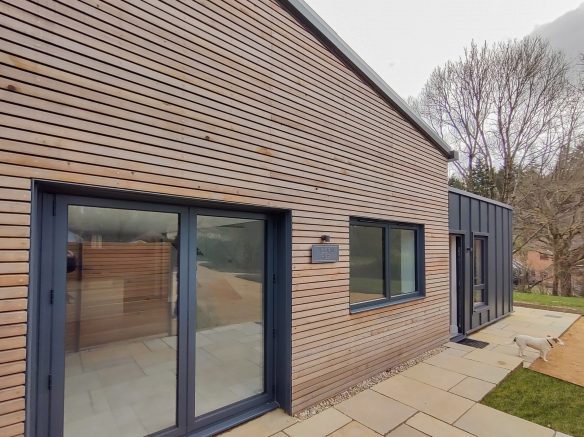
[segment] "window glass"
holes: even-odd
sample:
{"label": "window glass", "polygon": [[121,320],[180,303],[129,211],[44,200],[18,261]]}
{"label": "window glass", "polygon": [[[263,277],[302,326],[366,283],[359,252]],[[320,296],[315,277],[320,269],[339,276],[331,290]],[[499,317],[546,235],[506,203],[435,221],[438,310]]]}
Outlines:
{"label": "window glass", "polygon": [[473,301],[475,306],[481,305],[485,303],[484,300],[484,289],[474,289],[473,294]]}
{"label": "window glass", "polygon": [[197,268],[195,399],[195,414],[198,416],[264,392],[264,305],[265,222],[262,220],[207,216],[197,216]]}
{"label": "window glass", "polygon": [[484,284],[484,240],[480,238],[475,238],[474,243],[474,285],[479,285]]}
{"label": "window glass", "polygon": [[68,211],[67,260],[64,391],[64,436],[98,435],[108,437],[148,435],[176,425],[177,372],[178,266],[179,216],[174,213],[70,205]]}
{"label": "window glass", "polygon": [[356,303],[384,298],[384,227],[351,225],[350,230],[350,303]]}
{"label": "window glass", "polygon": [[485,296],[485,278],[486,240],[483,238],[475,238],[474,242],[473,259],[474,257],[473,268],[474,272],[473,277],[473,298],[474,306],[484,305],[486,303]]}
{"label": "window glass", "polygon": [[416,281],[416,231],[409,229],[392,229],[390,233],[390,295],[394,296],[409,293],[417,292]]}

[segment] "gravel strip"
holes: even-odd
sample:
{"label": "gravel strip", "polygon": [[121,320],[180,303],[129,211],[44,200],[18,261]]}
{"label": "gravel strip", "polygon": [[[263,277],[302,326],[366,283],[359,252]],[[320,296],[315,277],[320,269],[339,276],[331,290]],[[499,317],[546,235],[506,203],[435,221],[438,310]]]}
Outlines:
{"label": "gravel strip", "polygon": [[430,357],[448,349],[444,346],[433,349],[403,363],[378,374],[359,383],[342,392],[300,412],[293,416],[303,421],[329,408],[346,400],[395,375],[400,373]]}

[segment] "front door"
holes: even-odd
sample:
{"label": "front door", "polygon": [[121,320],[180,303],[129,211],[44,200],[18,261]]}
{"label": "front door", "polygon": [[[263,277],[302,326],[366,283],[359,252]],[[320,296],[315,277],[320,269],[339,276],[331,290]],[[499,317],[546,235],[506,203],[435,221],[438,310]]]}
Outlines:
{"label": "front door", "polygon": [[37,435],[64,436],[122,437],[156,435],[179,436],[202,430],[273,399],[272,368],[271,317],[272,293],[267,279],[272,269],[270,221],[268,216],[232,211],[215,211],[185,207],[58,195],[45,195],[43,201],[41,272],[41,312],[39,344],[51,347],[39,347],[39,397],[48,414],[38,416]]}

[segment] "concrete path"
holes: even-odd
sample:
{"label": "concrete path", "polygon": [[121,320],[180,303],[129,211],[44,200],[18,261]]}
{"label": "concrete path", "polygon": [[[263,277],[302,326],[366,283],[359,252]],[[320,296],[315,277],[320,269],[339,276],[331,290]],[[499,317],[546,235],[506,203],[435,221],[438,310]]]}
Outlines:
{"label": "concrete path", "polygon": [[[504,436],[559,437],[564,435],[553,430],[477,403],[513,370],[525,364],[517,355],[517,349],[512,341],[515,335],[524,333],[535,336],[550,334],[559,335],[571,325],[578,315],[523,308],[516,308],[515,313],[471,336],[491,343],[484,350],[448,342],[446,350],[304,421],[299,421],[279,409],[222,434],[226,437],[373,437],[423,437]],[[530,354],[525,361],[528,365],[537,358],[537,354]]]}

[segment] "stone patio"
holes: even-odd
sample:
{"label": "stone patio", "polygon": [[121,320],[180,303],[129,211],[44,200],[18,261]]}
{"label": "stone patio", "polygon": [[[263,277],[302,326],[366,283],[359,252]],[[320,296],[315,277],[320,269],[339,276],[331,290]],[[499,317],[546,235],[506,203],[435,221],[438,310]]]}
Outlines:
{"label": "stone patio", "polygon": [[[504,436],[559,437],[565,435],[553,430],[477,403],[512,371],[521,366],[529,366],[537,357],[537,352],[529,351],[525,361],[518,357],[513,338],[521,333],[537,336],[553,335],[558,337],[580,316],[572,314],[518,307],[511,315],[469,337],[491,343],[484,349],[478,349],[454,343],[446,343],[446,350],[308,419],[301,421],[286,414],[281,410],[276,410],[223,434],[224,437],[380,437],[423,437]],[[553,350],[549,357],[553,360]]]}

